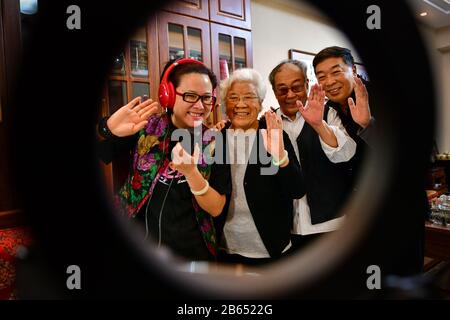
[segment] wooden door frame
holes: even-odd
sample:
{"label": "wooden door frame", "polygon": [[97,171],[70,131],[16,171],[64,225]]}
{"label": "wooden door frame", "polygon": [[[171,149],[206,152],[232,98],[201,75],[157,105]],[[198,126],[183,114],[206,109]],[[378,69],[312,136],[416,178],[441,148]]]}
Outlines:
{"label": "wooden door frame", "polygon": [[[21,23],[19,0],[5,0],[0,2],[0,92],[2,119],[0,123],[0,134],[3,135],[3,142],[6,148],[8,146],[11,118],[12,102],[12,95],[14,94],[16,82],[18,78],[18,72],[22,54]],[[0,228],[21,224],[23,224],[23,217],[20,213],[19,203],[10,203],[0,208]],[[10,191],[5,194],[0,195],[0,197],[13,197],[14,190],[12,173],[0,182],[5,184],[4,189]],[[3,165],[12,162],[9,158],[10,154],[4,152],[3,156],[6,161],[2,161]]]}

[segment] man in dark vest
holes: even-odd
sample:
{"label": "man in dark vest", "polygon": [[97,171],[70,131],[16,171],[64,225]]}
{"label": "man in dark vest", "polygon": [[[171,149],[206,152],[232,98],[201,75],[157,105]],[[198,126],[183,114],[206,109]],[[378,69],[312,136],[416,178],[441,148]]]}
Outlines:
{"label": "man in dark vest", "polygon": [[[315,74],[326,95],[329,99],[325,107],[336,111],[340,118],[348,134],[358,143],[355,155],[347,164],[351,185],[354,190],[357,186],[357,174],[363,170],[362,166],[365,155],[370,152],[374,142],[376,128],[374,119],[371,114],[366,86],[370,89],[369,83],[358,75],[353,57],[350,49],[334,46],[323,49],[314,57],[313,64]],[[380,249],[378,239],[373,239],[366,245],[365,250],[372,253],[362,264],[359,270],[365,270],[369,264],[377,263],[383,271],[384,275],[394,274],[403,276],[421,272],[423,267],[424,246],[423,225],[419,223],[415,227],[416,233],[408,233],[408,237],[403,237],[388,249]],[[423,192],[424,203],[428,202]]]}
{"label": "man in dark vest", "polygon": [[[349,49],[336,46],[324,48],[314,57],[313,64],[314,69],[318,82],[322,87],[328,99],[326,106],[335,110],[338,114],[347,132],[357,144],[356,155],[352,158],[350,167],[358,173],[363,156],[368,145],[370,145],[373,138],[374,127],[375,121],[370,112],[368,94],[366,88],[367,82],[357,74],[356,66],[352,55]],[[356,173],[351,173],[354,178]]]}
{"label": "man in dark vest", "polygon": [[336,230],[340,225],[345,217],[339,217],[340,208],[345,202],[351,190],[348,166],[348,162],[355,155],[356,143],[347,133],[337,111],[325,106],[325,93],[320,85],[314,85],[311,89],[308,98],[308,89],[307,66],[303,62],[295,60],[285,60],[276,66],[268,76],[280,107],[276,112],[283,120],[283,129],[288,133],[302,168],[306,184],[306,194],[303,198],[294,200],[294,213],[292,233],[293,251],[302,247],[322,233]]}

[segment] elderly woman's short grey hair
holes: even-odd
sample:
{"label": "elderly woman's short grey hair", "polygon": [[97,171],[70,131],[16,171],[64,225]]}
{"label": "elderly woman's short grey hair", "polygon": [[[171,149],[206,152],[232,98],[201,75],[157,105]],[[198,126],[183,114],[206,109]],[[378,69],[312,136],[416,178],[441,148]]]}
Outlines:
{"label": "elderly woman's short grey hair", "polygon": [[222,102],[226,101],[227,94],[231,87],[235,82],[249,82],[255,86],[257,94],[261,102],[264,100],[266,93],[267,89],[262,77],[260,73],[254,69],[248,68],[242,68],[234,71],[228,79],[221,81],[220,88],[220,94]]}

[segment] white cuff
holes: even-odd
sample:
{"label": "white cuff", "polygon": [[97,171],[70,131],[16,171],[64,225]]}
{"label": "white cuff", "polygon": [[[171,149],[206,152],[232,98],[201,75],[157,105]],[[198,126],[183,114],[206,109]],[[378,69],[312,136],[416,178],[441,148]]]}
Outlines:
{"label": "white cuff", "polygon": [[329,126],[334,133],[336,137],[337,141],[337,147],[332,147],[327,144],[319,137],[320,142],[323,150],[330,161],[334,163],[345,162],[351,159],[355,153],[356,149],[356,144],[354,140],[340,129],[338,127],[329,125]]}

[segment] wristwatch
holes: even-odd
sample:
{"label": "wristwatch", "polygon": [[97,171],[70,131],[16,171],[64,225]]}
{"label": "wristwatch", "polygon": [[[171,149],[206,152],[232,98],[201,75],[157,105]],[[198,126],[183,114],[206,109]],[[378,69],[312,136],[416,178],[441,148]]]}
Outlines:
{"label": "wristwatch", "polygon": [[113,134],[110,130],[107,125],[107,121],[109,118],[109,116],[105,117],[103,117],[100,121],[98,127],[98,131],[100,135],[101,136],[106,139],[110,139],[117,138],[117,136]]}

